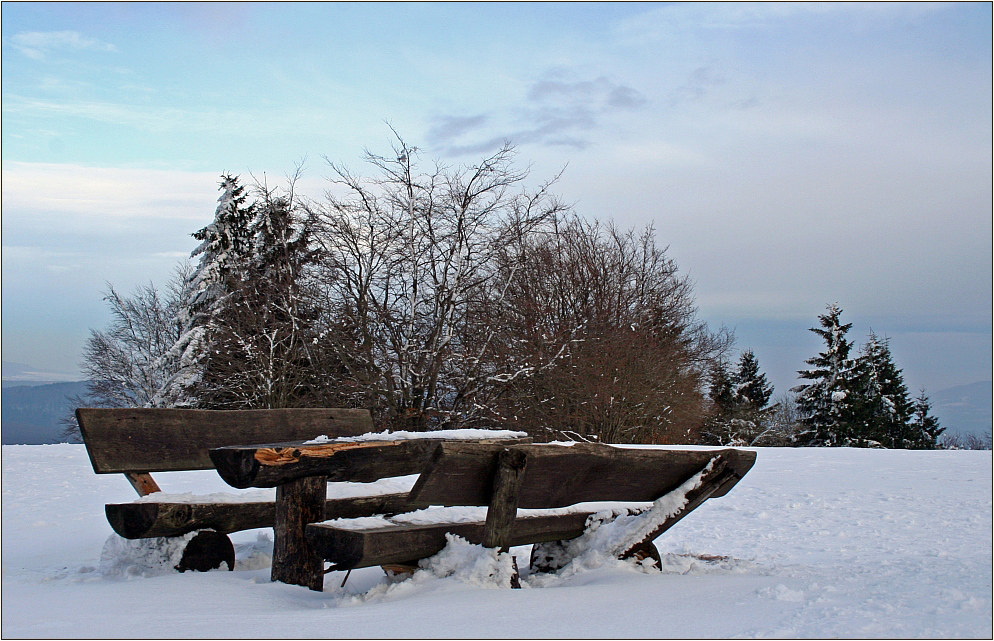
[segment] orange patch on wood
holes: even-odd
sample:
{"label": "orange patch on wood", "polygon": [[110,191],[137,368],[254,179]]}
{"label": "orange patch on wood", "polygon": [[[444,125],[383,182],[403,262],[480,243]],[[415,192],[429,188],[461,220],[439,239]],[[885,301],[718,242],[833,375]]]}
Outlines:
{"label": "orange patch on wood", "polygon": [[334,443],[315,445],[307,445],[296,447],[272,448],[263,448],[256,451],[254,457],[261,465],[276,466],[298,462],[302,458],[329,458],[342,451],[361,448],[391,446],[399,444],[403,441],[365,441],[359,442]]}

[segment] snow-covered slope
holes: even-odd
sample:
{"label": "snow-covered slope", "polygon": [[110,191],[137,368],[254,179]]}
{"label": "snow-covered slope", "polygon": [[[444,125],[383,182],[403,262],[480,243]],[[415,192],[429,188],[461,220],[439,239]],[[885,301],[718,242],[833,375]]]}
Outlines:
{"label": "snow-covered slope", "polygon": [[[269,532],[265,530],[234,534],[239,565],[234,572],[176,573],[141,572],[122,562],[120,547],[109,544],[103,564],[100,557],[111,531],[103,516],[104,503],[133,500],[133,491],[122,476],[93,474],[82,445],[2,447],[2,636],[11,637],[722,637],[734,636],[841,637],[992,637],[992,453],[956,451],[920,452],[836,449],[760,449],[755,467],[728,496],[708,502],[656,541],[666,566],[662,573],[595,557],[556,576],[527,575],[527,548],[514,548],[523,571],[524,590],[494,589],[476,571],[438,578],[438,573],[421,572],[408,581],[391,583],[377,567],[354,571],[343,589],[343,573],[329,573],[324,594],[268,581]],[[172,493],[232,492],[212,471],[157,475],[165,491]],[[471,553],[455,546],[434,568]]]}

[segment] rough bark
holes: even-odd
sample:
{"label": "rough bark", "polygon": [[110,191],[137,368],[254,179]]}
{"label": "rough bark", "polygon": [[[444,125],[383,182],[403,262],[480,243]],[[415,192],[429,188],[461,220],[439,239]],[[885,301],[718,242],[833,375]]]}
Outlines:
{"label": "rough bark", "polygon": [[291,481],[277,488],[276,521],[274,527],[274,550],[270,580],[304,586],[316,591],[322,591],[324,575],[322,557],[315,553],[304,535],[306,524],[323,521],[327,482],[324,477],[312,477]]}

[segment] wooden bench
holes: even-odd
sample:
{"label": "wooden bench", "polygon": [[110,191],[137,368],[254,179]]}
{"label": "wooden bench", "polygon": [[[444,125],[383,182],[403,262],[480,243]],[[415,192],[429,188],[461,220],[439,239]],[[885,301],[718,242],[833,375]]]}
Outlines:
{"label": "wooden bench", "polygon": [[[670,450],[614,447],[600,444],[555,445],[496,442],[401,441],[389,443],[288,443],[226,447],[212,450],[210,455],[223,479],[235,487],[277,487],[277,539],[293,551],[274,559],[273,579],[321,590],[325,571],[393,565],[409,566],[444,549],[447,533],[458,534],[470,542],[504,550],[511,546],[533,544],[533,569],[556,569],[544,553],[584,534],[592,512],[582,511],[560,514],[517,517],[517,508],[558,508],[591,501],[623,501],[650,502],[665,497],[678,499],[674,508],[615,552],[620,558],[659,556],[651,541],[709,498],[725,495],[754,464],[756,453],[742,450]],[[471,523],[400,524],[371,528],[354,528],[324,521],[337,518],[324,510],[325,480],[373,480],[396,473],[393,465],[410,451],[425,452],[424,443],[430,444],[429,457],[421,460],[420,476],[406,500],[410,506],[487,506],[486,521]]]}
{"label": "wooden bench", "polygon": [[[373,424],[368,410],[322,409],[240,410],[232,411],[173,409],[116,409],[78,408],[75,415],[94,471],[99,474],[123,473],[141,497],[161,491],[151,472],[214,469],[209,450],[227,445],[284,441],[302,441],[319,437],[352,437],[373,431]],[[278,519],[275,501],[205,502],[145,501],[105,505],[105,513],[114,532],[127,539],[180,536],[190,532],[201,531],[189,544],[177,569],[213,569],[225,561],[229,569],[234,569],[234,549],[227,534],[242,530],[274,526]],[[322,515],[348,518],[405,512],[416,508],[406,492],[364,497],[326,500],[321,507]],[[386,475],[400,475],[420,473],[435,445],[427,443],[405,449],[402,456],[393,460]]]}

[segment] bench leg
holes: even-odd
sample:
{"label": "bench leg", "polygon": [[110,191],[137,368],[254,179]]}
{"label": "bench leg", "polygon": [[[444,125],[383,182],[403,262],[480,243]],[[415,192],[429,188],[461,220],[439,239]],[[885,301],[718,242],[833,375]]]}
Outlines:
{"label": "bench leg", "polygon": [[[513,526],[516,519],[520,488],[527,461],[527,455],[521,450],[505,448],[497,455],[497,465],[483,535],[482,545],[489,548],[498,548],[502,552],[508,552]],[[510,582],[512,588],[521,588],[515,559],[514,572]]]}
{"label": "bench leg", "polygon": [[[666,519],[640,540],[631,544],[618,557],[623,559],[630,558],[644,559],[648,556],[656,560],[661,569],[661,561],[652,541],[662,534],[695,509],[726,484],[738,480],[737,475],[720,456],[714,459],[712,468],[701,480],[701,484],[695,489],[689,491],[686,495],[686,504],[682,509]],[[651,551],[656,551],[654,556]]]}
{"label": "bench leg", "polygon": [[322,591],[324,582],[323,559],[313,551],[305,537],[305,526],[310,523],[323,521],[328,480],[324,477],[306,477],[278,486],[275,509],[276,513],[274,529],[274,550],[271,574],[271,580],[307,587],[316,591]]}

